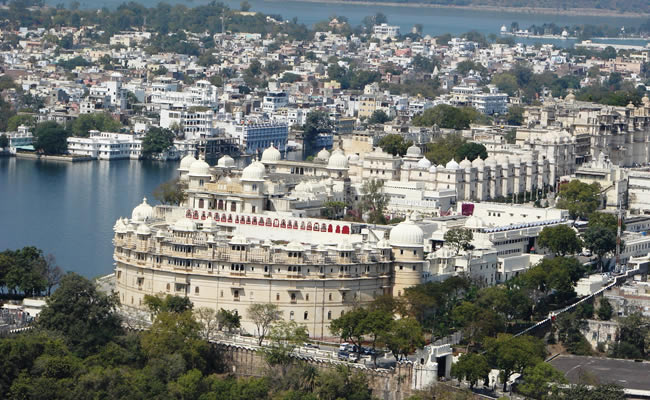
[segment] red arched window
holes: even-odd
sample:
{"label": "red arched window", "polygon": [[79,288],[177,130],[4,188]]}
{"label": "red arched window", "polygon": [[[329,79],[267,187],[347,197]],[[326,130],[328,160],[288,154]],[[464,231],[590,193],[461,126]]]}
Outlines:
{"label": "red arched window", "polygon": [[306,229],[309,231],[313,230],[312,229],[312,225],[309,221],[309,223],[307,223],[307,225]]}
{"label": "red arched window", "polygon": [[198,219],[199,217],[198,211],[194,211],[193,216],[194,219]]}
{"label": "red arched window", "polygon": [[340,226],[337,225],[335,229],[335,233],[340,233]]}
{"label": "red arched window", "polygon": [[240,224],[244,224],[246,223],[245,218],[244,216],[241,216],[240,220]]}
{"label": "red arched window", "polygon": [[269,218],[267,218],[266,222],[266,226],[272,226],[272,220]]}
{"label": "red arched window", "polygon": [[279,221],[277,218],[273,220],[273,227],[278,227],[279,225]]}
{"label": "red arched window", "polygon": [[318,223],[314,223],[313,227],[313,231],[319,231],[319,225]]}
{"label": "red arched window", "polygon": [[303,222],[305,221],[301,222],[300,227],[301,230],[305,230],[305,222]]}
{"label": "red arched window", "polygon": [[201,216],[201,220],[205,220],[206,219],[206,215],[205,212],[202,212]]}
{"label": "red arched window", "polygon": [[251,224],[251,220],[250,216],[247,216],[246,219],[246,224]]}
{"label": "red arched window", "polygon": [[281,221],[280,227],[282,228],[286,228],[286,223],[284,219]]}
{"label": "red arched window", "polygon": [[235,223],[239,223],[239,216],[236,216],[235,219]]}
{"label": "red arched window", "polygon": [[257,217],[253,217],[252,222],[253,225],[257,225]]}
{"label": "red arched window", "polygon": [[212,218],[212,213],[210,212],[208,212],[207,216],[208,218]]}
{"label": "red arched window", "polygon": [[295,221],[293,223],[293,229],[298,229],[298,223],[299,222]]}
{"label": "red arched window", "polygon": [[329,233],[333,232],[333,227],[330,223],[327,229],[327,232],[331,232]]}
{"label": "red arched window", "polygon": [[215,212],[214,216],[214,220],[216,221],[220,221],[220,217],[219,213],[217,213]]}
{"label": "red arched window", "polygon": [[349,234],[350,232],[349,226],[343,226],[342,230],[342,234]]}
{"label": "red arched window", "polygon": [[187,218],[191,218],[192,216],[192,211],[188,209],[186,212],[186,216]]}
{"label": "red arched window", "polygon": [[233,221],[232,215],[230,214],[229,213],[227,221],[228,223],[232,223]]}

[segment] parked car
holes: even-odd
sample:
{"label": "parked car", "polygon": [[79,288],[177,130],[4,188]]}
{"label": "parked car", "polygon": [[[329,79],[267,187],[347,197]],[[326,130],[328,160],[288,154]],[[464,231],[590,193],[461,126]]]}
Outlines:
{"label": "parked car", "polygon": [[317,344],[306,342],[304,344],[303,342],[303,347],[308,348],[316,349],[320,349],[319,345]]}

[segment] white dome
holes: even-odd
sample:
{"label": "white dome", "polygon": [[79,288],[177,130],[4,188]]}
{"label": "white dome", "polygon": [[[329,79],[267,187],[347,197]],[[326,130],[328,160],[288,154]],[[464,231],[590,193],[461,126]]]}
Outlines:
{"label": "white dome", "polygon": [[387,238],[383,238],[377,242],[376,248],[382,249],[391,248],[389,240],[385,239]]}
{"label": "white dome", "polygon": [[421,155],[421,150],[418,146],[414,145],[413,145],[409,147],[408,146],[406,155],[412,157],[420,157]]}
{"label": "white dome", "polygon": [[235,166],[235,162],[233,158],[228,155],[225,155],[219,159],[217,164],[219,167],[226,168],[234,167]]}
{"label": "white dome", "polygon": [[[464,161],[463,159],[459,165],[461,168],[466,169],[472,168],[472,162],[465,158]],[[480,158],[479,156],[478,158]]]}
{"label": "white dome", "polygon": [[507,29],[505,25],[502,25],[501,29],[500,27],[500,32],[505,33],[503,32],[507,32]]}
{"label": "white dome", "polygon": [[263,181],[266,171],[262,164],[256,161],[243,169],[241,179],[247,181]]}
{"label": "white dome", "polygon": [[142,203],[135,207],[132,212],[132,221],[143,222],[149,219],[153,218],[153,208],[147,202],[146,196]]}
{"label": "white dome", "polygon": [[494,157],[490,156],[488,156],[488,157],[485,161],[485,165],[489,166],[490,167],[496,167],[497,163],[496,159]]}
{"label": "white dome", "polygon": [[497,164],[501,165],[502,166],[507,166],[509,163],[509,157],[504,154],[499,154],[498,156],[497,154],[496,160]]}
{"label": "white dome", "polygon": [[211,218],[209,218],[205,220],[202,225],[202,230],[206,231],[211,230],[213,230],[218,227],[218,226],[215,220]]}
{"label": "white dome", "polygon": [[476,159],[472,161],[472,167],[483,169],[485,165],[484,161],[479,157],[476,158]]}
{"label": "white dome", "polygon": [[483,228],[485,225],[482,219],[474,215],[471,215],[465,222],[464,226],[467,228],[474,229]]}
{"label": "white dome", "polygon": [[527,163],[528,164],[532,164],[533,162],[533,157],[531,153],[529,152],[523,156],[523,162]]}
{"label": "white dome", "polygon": [[127,230],[127,228],[121,218],[117,220],[113,228],[113,230],[117,233],[125,233]]}
{"label": "white dome", "polygon": [[416,225],[409,219],[408,219],[391,229],[389,239],[392,246],[411,247],[423,247],[424,234],[421,228]]}
{"label": "white dome", "polygon": [[429,168],[429,172],[432,173],[437,173],[437,167],[434,165],[433,165]]}
{"label": "white dome", "polygon": [[348,169],[348,159],[340,149],[338,149],[333,152],[328,161],[327,169]]}
{"label": "white dome", "polygon": [[304,251],[304,246],[298,241],[294,240],[287,244],[286,249],[286,250],[291,251]]}
{"label": "white dome", "polygon": [[460,169],[460,165],[453,159],[452,159],[446,164],[445,169],[455,170],[456,169]]}
{"label": "white dome", "polygon": [[431,163],[425,156],[418,161],[417,166],[418,168],[427,169],[431,167]]}
{"label": "white dome", "polygon": [[172,228],[173,231],[183,231],[187,232],[190,231],[195,231],[196,229],[196,224],[192,221],[191,220],[186,218],[182,218],[175,222]]}
{"label": "white dome", "polygon": [[439,258],[444,259],[452,258],[456,255],[452,250],[445,246],[444,246],[440,248],[434,253],[435,258]]}
{"label": "white dome", "polygon": [[180,171],[189,171],[190,167],[196,160],[193,155],[189,154],[182,158],[180,163],[180,167],[177,169]]}
{"label": "white dome", "polygon": [[192,163],[189,169],[189,176],[200,177],[210,177],[211,175],[209,170],[210,168],[209,164],[202,159],[198,159]]}
{"label": "white dome", "polygon": [[151,230],[146,224],[142,223],[137,227],[136,234],[141,235],[151,235]]}
{"label": "white dome", "polygon": [[246,245],[249,243],[246,237],[241,235],[236,235],[234,236],[233,236],[229,243],[230,244],[242,245]]}
{"label": "white dome", "polygon": [[261,160],[263,163],[267,162],[272,163],[277,162],[281,160],[281,155],[280,151],[271,144],[268,148],[263,151],[262,155]]}
{"label": "white dome", "polygon": [[325,148],[322,148],[317,154],[315,158],[320,161],[325,161],[325,162],[329,160],[330,155],[329,151]]}
{"label": "white dome", "polygon": [[337,246],[337,251],[353,251],[354,249],[354,247],[347,241],[341,241]]}
{"label": "white dome", "polygon": [[352,154],[348,157],[348,161],[351,162],[355,163],[359,161],[360,159],[359,155],[355,153],[353,154]]}
{"label": "white dome", "polygon": [[513,155],[510,159],[511,164],[513,164],[518,167],[520,166],[521,162],[521,157],[517,155]]}

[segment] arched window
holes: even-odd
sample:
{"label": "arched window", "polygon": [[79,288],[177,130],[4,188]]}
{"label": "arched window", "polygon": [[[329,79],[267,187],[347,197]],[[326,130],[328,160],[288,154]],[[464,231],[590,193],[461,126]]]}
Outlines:
{"label": "arched window", "polygon": [[199,294],[199,288],[197,285],[195,288],[195,294]]}
{"label": "arched window", "polygon": [[224,203],[222,199],[221,199],[219,200],[218,201],[218,207],[216,207],[220,210],[223,210],[224,208]]}
{"label": "arched window", "polygon": [[203,211],[201,216],[201,220],[205,220],[206,219],[206,215],[204,211]]}
{"label": "arched window", "polygon": [[231,212],[236,212],[237,209],[236,204],[235,202],[231,202],[231,206],[230,208]]}
{"label": "arched window", "polygon": [[293,223],[293,229],[298,229],[298,223],[299,222],[295,221]]}
{"label": "arched window", "polygon": [[266,222],[266,226],[272,226],[272,220],[269,218],[267,218]]}
{"label": "arched window", "polygon": [[253,225],[257,225],[257,217],[253,217],[252,222]]}
{"label": "arched window", "polygon": [[204,199],[199,199],[199,203],[198,207],[200,208],[204,208]]}
{"label": "arched window", "polygon": [[327,230],[327,232],[331,232],[329,233],[333,232],[333,226],[330,224],[329,223]]}
{"label": "arched window", "polygon": [[301,230],[305,230],[306,226],[304,222],[305,221],[301,222],[300,227]]}
{"label": "arched window", "polygon": [[228,223],[232,223],[233,221],[232,214],[229,214],[228,217],[227,221]]}
{"label": "arched window", "polygon": [[169,291],[170,291],[170,285],[168,282],[166,285],[166,290]]}
{"label": "arched window", "polygon": [[332,312],[330,311],[328,311],[327,315],[327,319],[330,320],[331,320],[332,316]]}
{"label": "arched window", "polygon": [[239,217],[238,214],[235,218],[235,223],[239,223]]}
{"label": "arched window", "polygon": [[290,320],[294,320],[294,311],[290,311]]}
{"label": "arched window", "polygon": [[304,320],[308,320],[308,313],[306,310],[304,313]]}
{"label": "arched window", "polygon": [[251,220],[250,216],[247,216],[246,219],[246,224],[251,224]]}
{"label": "arched window", "polygon": [[291,293],[291,301],[296,301],[296,295],[295,293]]}
{"label": "arched window", "polygon": [[282,228],[286,228],[286,221],[283,219],[281,222],[280,227]]}
{"label": "arched window", "polygon": [[319,225],[318,223],[314,223],[313,227],[313,231],[319,231]]}
{"label": "arched window", "polygon": [[237,299],[239,298],[239,290],[234,290],[234,298]]}
{"label": "arched window", "polygon": [[198,211],[194,211],[193,216],[194,219],[198,219],[199,217]]}
{"label": "arched window", "polygon": [[192,216],[192,211],[188,209],[186,212],[186,216],[187,218],[191,218]]}
{"label": "arched window", "polygon": [[335,231],[335,233],[340,233],[341,229],[341,227],[337,225]]}
{"label": "arched window", "polygon": [[279,221],[277,218],[273,220],[273,227],[278,227],[279,225]]}
{"label": "arched window", "polygon": [[332,301],[332,295],[330,292],[328,296],[329,301]]}
{"label": "arched window", "polygon": [[309,223],[307,223],[307,225],[306,229],[309,231],[313,230],[312,229],[312,225],[309,221]]}
{"label": "arched window", "polygon": [[349,234],[350,232],[349,226],[343,226],[342,230],[342,234]]}

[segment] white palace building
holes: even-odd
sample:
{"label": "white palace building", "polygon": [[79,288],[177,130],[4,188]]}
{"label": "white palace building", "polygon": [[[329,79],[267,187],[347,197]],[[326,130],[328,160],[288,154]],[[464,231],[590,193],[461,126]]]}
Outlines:
{"label": "white palace building", "polygon": [[[187,199],[179,206],[151,206],[145,200],[133,210],[131,217],[117,219],[114,228],[114,248],[116,291],[123,306],[144,309],[144,295],[170,294],[186,296],[198,307],[235,310],[242,316],[242,329],[256,335],[254,325],[247,314],[247,308],[254,303],[277,303],[286,320],[293,320],[306,325],[312,337],[329,337],[329,322],[354,306],[366,304],[381,295],[402,296],[406,288],[426,281],[440,281],[461,273],[487,286],[503,281],[528,268],[542,256],[528,253],[535,247],[535,239],[543,226],[568,223],[561,212],[530,214],[530,224],[512,224],[530,211],[521,207],[519,215],[496,217],[503,206],[477,203],[473,217],[458,215],[424,220],[416,210],[403,222],[391,227],[317,218],[324,201],[335,200],[352,204],[347,159],[339,149],[330,154],[320,153],[321,163],[283,161],[273,145],[264,151],[261,161],[255,161],[242,170],[237,169],[232,158],[225,156],[213,167],[188,155],[180,162],[180,178],[186,185]],[[444,232],[453,227],[465,227],[474,231],[473,250],[457,253],[444,245]]]}

